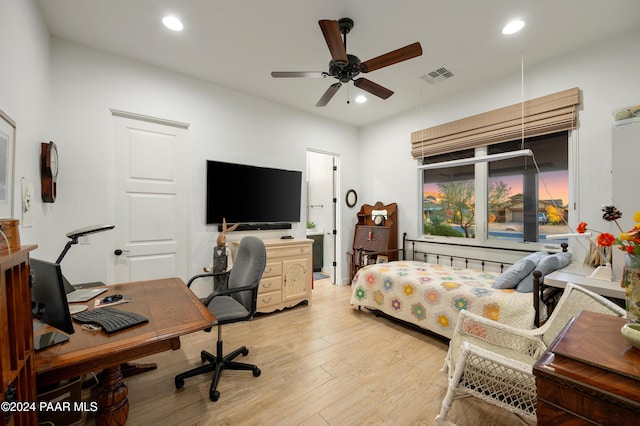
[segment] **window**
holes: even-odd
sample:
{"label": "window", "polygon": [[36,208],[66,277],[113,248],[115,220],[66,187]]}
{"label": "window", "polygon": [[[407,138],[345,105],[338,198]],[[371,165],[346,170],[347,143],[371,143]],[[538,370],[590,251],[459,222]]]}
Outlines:
{"label": "window", "polygon": [[[429,235],[435,235],[473,238],[475,230],[475,186],[474,165],[442,168],[424,171],[423,178],[423,233]],[[473,157],[475,152],[472,148],[467,150],[424,158],[423,164],[435,163]]]}
{"label": "window", "polygon": [[567,210],[569,187],[568,158],[568,131],[526,139],[524,144],[520,141],[507,142],[424,158],[423,164],[439,162],[482,155],[529,149],[533,151],[535,157],[521,157],[478,164],[424,170],[422,202],[423,208],[423,230],[426,235],[457,237],[480,241],[493,240],[505,240],[519,242],[544,242],[547,234],[568,233]]}

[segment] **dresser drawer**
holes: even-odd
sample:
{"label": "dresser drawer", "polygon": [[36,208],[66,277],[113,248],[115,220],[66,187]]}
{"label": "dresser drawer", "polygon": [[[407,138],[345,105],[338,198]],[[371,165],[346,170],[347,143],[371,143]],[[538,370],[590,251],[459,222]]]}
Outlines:
{"label": "dresser drawer", "polygon": [[265,269],[262,276],[264,278],[273,277],[282,275],[282,265],[281,261],[276,261],[272,262],[268,261],[266,264]]}
{"label": "dresser drawer", "polygon": [[259,294],[265,294],[273,291],[277,291],[281,290],[282,286],[282,278],[279,274],[278,276],[272,277],[263,278],[260,283],[259,290]]}
{"label": "dresser drawer", "polygon": [[260,310],[260,309],[281,303],[282,299],[282,295],[280,290],[276,291],[262,294],[258,294],[257,305],[257,309]]}
{"label": "dresser drawer", "polygon": [[300,244],[293,246],[279,247],[269,248],[267,251],[267,259],[269,260],[277,258],[286,258],[299,255],[310,255],[312,251],[312,247],[311,244]]}

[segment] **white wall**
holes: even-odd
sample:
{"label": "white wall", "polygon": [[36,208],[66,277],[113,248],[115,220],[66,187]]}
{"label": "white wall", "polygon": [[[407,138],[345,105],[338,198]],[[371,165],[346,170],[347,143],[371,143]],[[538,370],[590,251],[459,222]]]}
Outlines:
{"label": "white wall", "polygon": [[[572,140],[577,143],[577,186],[575,194],[576,210],[572,215],[572,227],[584,220],[596,229],[616,233],[601,217],[601,205],[612,201],[611,159],[612,110],[640,103],[640,81],[637,71],[640,67],[640,27],[622,36],[608,40],[535,67],[524,67],[524,96],[525,100],[578,86],[582,92],[582,104],[579,111],[579,127]],[[496,79],[495,84],[424,104],[415,111],[360,129],[360,168],[363,172],[361,198],[364,202],[371,203],[379,200],[386,203],[397,202],[399,207],[399,233],[407,232],[410,238],[419,237],[419,178],[416,168],[417,162],[410,156],[410,133],[418,130],[520,102],[521,98],[521,78],[519,74]],[[575,258],[581,258],[583,251],[579,248]]]}
{"label": "white wall", "polygon": [[[0,107],[17,121],[19,146],[16,152],[16,178],[26,176],[33,180],[35,192],[39,195],[39,142],[52,140],[57,144],[60,157],[60,172],[58,178],[58,198],[54,204],[43,204],[36,195],[33,228],[20,228],[23,244],[39,244],[34,256],[52,260],[57,257],[67,240],[65,233],[82,226],[110,222],[113,214],[109,209],[109,169],[110,165],[109,110],[115,109],[189,124],[189,185],[190,273],[196,273],[210,263],[211,249],[217,235],[217,228],[205,225],[205,159],[213,159],[305,171],[307,148],[338,153],[345,170],[340,179],[345,188],[355,186],[358,176],[357,129],[190,78],[56,39],[51,44],[38,11],[31,1],[8,0],[0,3],[0,16],[9,17],[0,28],[0,46],[11,60],[0,68]],[[91,236],[88,244],[72,248],[63,261],[65,273],[72,282],[106,280],[108,264],[115,243],[108,232]],[[302,208],[302,223],[294,225],[291,235],[305,237],[306,209]],[[341,234],[342,245],[349,244],[352,235]],[[351,218],[347,215],[342,222],[348,223]],[[20,217],[17,207],[13,216]]]}
{"label": "white wall", "polygon": [[[38,195],[40,190],[39,179],[39,165],[40,141],[47,141],[48,132],[46,128],[47,116],[49,112],[49,78],[50,74],[49,57],[49,38],[38,9],[31,1],[13,0],[2,0],[0,4],[0,16],[2,20],[0,27],[0,49],[4,59],[0,68],[0,108],[16,122],[15,173],[13,217],[19,219],[21,210],[20,199],[20,177],[27,177],[33,181]],[[30,228],[20,228],[21,240],[23,244],[32,244],[49,237],[53,230],[36,225]],[[36,204],[34,213],[40,217],[44,214],[41,204]]]}
{"label": "white wall", "polygon": [[[53,40],[51,73],[52,79],[51,137],[58,145],[62,170],[58,180],[58,199],[51,212],[51,222],[65,230],[89,224],[108,222],[114,213],[108,210],[109,166],[110,142],[108,138],[109,109],[116,109],[189,124],[188,158],[189,182],[190,274],[195,273],[210,263],[211,249],[217,234],[217,227],[205,225],[205,160],[210,159],[305,171],[307,148],[337,152],[349,168],[357,169],[357,133],[355,128],[322,119],[246,95],[159,69],[58,40]],[[93,259],[107,259],[113,250],[107,237],[105,243],[74,249],[65,260],[65,271],[76,270],[78,279],[92,272],[86,265]],[[302,208],[302,222],[295,225],[290,234],[301,238],[305,236],[306,209]],[[357,174],[343,176],[343,182],[348,186],[357,178]],[[237,233],[229,236],[230,241],[242,235]]]}

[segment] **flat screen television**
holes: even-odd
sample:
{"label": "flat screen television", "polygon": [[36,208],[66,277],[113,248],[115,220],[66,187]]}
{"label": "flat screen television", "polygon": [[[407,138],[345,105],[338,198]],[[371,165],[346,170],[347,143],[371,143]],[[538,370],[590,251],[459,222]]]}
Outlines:
{"label": "flat screen television", "polygon": [[272,168],[222,162],[207,160],[206,205],[206,224],[220,224],[225,218],[228,224],[237,223],[275,223],[300,222],[301,210],[302,172]]}

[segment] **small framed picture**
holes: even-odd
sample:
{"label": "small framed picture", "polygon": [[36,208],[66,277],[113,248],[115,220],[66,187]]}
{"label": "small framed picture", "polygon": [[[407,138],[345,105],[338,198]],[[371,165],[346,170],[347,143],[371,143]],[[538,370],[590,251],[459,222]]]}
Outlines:
{"label": "small framed picture", "polygon": [[388,256],[382,255],[378,255],[376,261],[377,264],[383,263],[387,263],[388,261]]}

